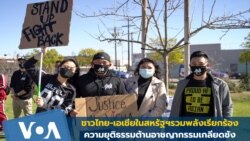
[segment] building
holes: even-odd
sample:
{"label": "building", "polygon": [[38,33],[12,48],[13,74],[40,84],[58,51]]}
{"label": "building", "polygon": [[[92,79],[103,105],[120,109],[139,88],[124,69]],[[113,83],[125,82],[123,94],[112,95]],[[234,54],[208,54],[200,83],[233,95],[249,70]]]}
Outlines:
{"label": "building", "polygon": [[18,68],[18,63],[16,59],[8,58],[4,57],[0,57],[0,74],[4,74],[8,76],[8,82],[10,82],[10,79],[14,71],[18,69],[19,67]]}
{"label": "building", "polygon": [[[240,63],[239,58],[240,58],[240,54],[246,50],[244,49],[231,49],[225,50],[221,49],[221,44],[217,43],[213,44],[200,44],[190,45],[190,54],[192,54],[192,52],[199,50],[204,52],[207,53],[207,54],[209,58],[210,68],[214,70],[215,71],[229,73],[238,73],[245,74],[246,72],[246,63]],[[169,67],[169,75],[171,78],[175,77],[173,78],[179,77],[180,69],[181,64],[177,64],[177,65]],[[133,62],[135,65],[139,59],[140,61],[141,57],[141,53],[137,53],[139,54],[133,54]],[[163,68],[163,64],[162,62],[158,62],[158,63],[160,66],[160,68]],[[248,73],[250,73],[250,65],[248,65]]]}
{"label": "building", "polygon": [[[234,73],[238,73],[245,74],[246,72],[246,63],[240,63],[239,58],[240,58],[240,54],[246,50],[242,49],[231,49],[225,50],[221,49],[221,44],[198,44],[194,45],[191,45],[190,47],[190,51],[191,53],[197,50],[200,50],[204,52],[208,55],[211,67],[213,69],[217,71],[223,72]],[[248,65],[248,70],[250,70],[250,68]]]}

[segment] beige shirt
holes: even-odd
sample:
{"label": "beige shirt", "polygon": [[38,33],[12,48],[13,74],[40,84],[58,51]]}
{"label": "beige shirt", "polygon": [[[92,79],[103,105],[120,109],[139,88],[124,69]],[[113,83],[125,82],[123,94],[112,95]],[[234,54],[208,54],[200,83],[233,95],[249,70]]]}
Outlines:
{"label": "beige shirt", "polygon": [[[168,98],[165,85],[164,82],[155,77],[153,77],[151,82],[148,88],[144,98],[141,104],[139,111],[139,116],[150,117],[160,117],[165,111],[167,107],[168,103]],[[125,81],[125,86],[128,93],[134,93],[138,94],[138,81],[139,77],[137,76],[129,78]]]}

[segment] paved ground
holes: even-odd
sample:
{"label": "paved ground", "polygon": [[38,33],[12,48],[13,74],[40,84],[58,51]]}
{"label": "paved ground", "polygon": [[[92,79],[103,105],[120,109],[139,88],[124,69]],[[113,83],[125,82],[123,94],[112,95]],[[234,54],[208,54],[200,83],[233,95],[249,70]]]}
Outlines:
{"label": "paved ground", "polygon": [[169,103],[167,109],[163,115],[161,116],[165,117],[169,117],[172,104],[173,98],[173,96],[169,96]]}

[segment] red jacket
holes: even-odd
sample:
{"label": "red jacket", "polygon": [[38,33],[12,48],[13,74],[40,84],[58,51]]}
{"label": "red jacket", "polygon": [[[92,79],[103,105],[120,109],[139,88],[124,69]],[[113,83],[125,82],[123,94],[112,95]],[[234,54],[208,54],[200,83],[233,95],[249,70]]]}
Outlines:
{"label": "red jacket", "polygon": [[9,89],[8,91],[9,87],[8,89],[7,77],[3,74],[0,74],[0,100],[3,101],[1,100],[6,100],[7,96]]}

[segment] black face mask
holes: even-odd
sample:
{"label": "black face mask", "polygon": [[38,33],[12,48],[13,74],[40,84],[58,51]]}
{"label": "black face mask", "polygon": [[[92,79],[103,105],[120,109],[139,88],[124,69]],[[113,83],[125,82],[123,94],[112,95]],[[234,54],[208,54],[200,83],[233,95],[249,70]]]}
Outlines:
{"label": "black face mask", "polygon": [[109,66],[104,65],[94,64],[94,71],[98,74],[105,74],[108,70]]}
{"label": "black face mask", "polygon": [[24,63],[20,63],[19,66],[21,69],[24,69]]}
{"label": "black face mask", "polygon": [[194,75],[199,76],[203,75],[206,71],[206,69],[207,71],[206,66],[191,66],[191,70]]}
{"label": "black face mask", "polygon": [[74,75],[74,74],[70,69],[66,68],[60,68],[59,72],[60,74],[63,78],[68,78],[66,79],[73,77]]}

